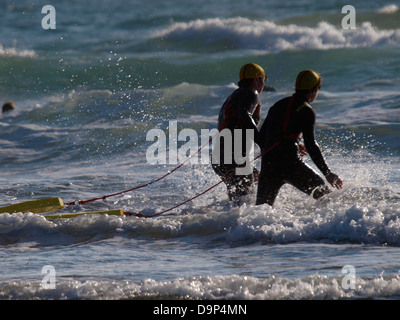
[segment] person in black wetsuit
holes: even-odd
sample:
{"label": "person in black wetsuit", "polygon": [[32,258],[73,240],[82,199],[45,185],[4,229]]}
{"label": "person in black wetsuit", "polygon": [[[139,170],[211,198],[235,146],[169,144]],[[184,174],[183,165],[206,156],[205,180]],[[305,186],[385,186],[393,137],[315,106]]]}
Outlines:
{"label": "person in black wetsuit", "polygon": [[[263,155],[258,185],[256,205],[267,203],[272,206],[283,184],[288,183],[317,199],[330,192],[323,179],[300,158],[308,152],[311,158],[330,184],[337,189],[342,188],[342,180],[329,169],[314,136],[314,128],[316,117],[315,113],[309,103],[315,100],[322,82],[321,76],[313,70],[305,70],[300,72],[296,80],[296,93],[279,101],[271,107],[260,131],[260,142]],[[302,135],[304,140],[304,146],[298,143]]]}
{"label": "person in black wetsuit", "polygon": [[[241,148],[241,157],[245,158],[249,156],[249,150],[246,150],[247,143],[246,139],[248,134],[252,131],[253,135],[252,147],[254,146],[253,141],[259,144],[259,133],[257,127],[261,120],[261,105],[259,94],[263,91],[266,78],[266,74],[262,67],[253,63],[249,63],[242,66],[240,74],[239,88],[234,91],[225,101],[220,110],[218,120],[218,129],[222,135],[214,147],[212,165],[213,169],[217,173],[227,186],[229,199],[240,205],[241,197],[250,194],[253,190],[253,184],[259,173],[248,160],[244,163],[240,163],[235,155],[235,148]],[[240,129],[241,143],[235,136],[234,129]],[[228,133],[233,141],[226,140],[222,133]],[[239,169],[246,168],[251,170],[243,170],[241,173]]]}

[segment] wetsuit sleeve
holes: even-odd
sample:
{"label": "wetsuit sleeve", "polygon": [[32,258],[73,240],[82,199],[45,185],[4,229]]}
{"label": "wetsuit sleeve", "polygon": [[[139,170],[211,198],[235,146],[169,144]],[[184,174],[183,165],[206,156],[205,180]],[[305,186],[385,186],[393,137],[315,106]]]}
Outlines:
{"label": "wetsuit sleeve", "polygon": [[257,128],[257,121],[259,124],[259,121],[256,114],[254,117],[255,111],[256,113],[258,108],[261,113],[261,106],[259,98],[257,93],[251,91],[246,94],[242,95],[242,96],[238,104],[239,108],[238,113],[239,117],[238,117],[240,124],[241,128],[246,129],[254,129],[254,138],[255,142],[259,145],[259,132]]}
{"label": "wetsuit sleeve", "polygon": [[252,117],[254,121],[257,126],[260,124],[261,120],[261,104],[259,103],[256,108],[252,116]]}
{"label": "wetsuit sleeve", "polygon": [[325,161],[321,151],[315,139],[314,128],[315,130],[315,118],[316,120],[315,112],[310,108],[303,108],[306,109],[304,113],[305,117],[303,121],[304,125],[303,130],[302,129],[305,146],[311,158],[320,171],[325,175],[329,173],[330,171]]}

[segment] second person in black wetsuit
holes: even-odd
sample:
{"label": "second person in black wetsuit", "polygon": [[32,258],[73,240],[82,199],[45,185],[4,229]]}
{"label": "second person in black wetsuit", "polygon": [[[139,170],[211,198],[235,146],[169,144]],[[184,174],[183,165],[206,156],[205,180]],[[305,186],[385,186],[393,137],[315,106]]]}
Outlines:
{"label": "second person in black wetsuit", "polygon": [[[261,120],[261,105],[259,94],[263,91],[266,78],[265,71],[259,65],[252,63],[248,63],[243,65],[240,71],[240,76],[239,87],[229,96],[221,107],[218,119],[218,129],[221,133],[221,138],[217,142],[214,148],[213,153],[212,167],[224,182],[227,186],[229,199],[240,205],[242,197],[251,193],[253,189],[253,182],[258,177],[258,172],[248,160],[245,164],[239,164],[235,155],[235,148],[240,151],[240,156],[244,158],[249,156],[246,148],[248,144],[246,140],[249,129],[252,134],[254,139],[251,143],[253,147],[255,142],[259,145],[259,133],[257,127]],[[238,173],[237,169],[241,169],[246,166],[250,167],[250,172],[244,173]],[[235,138],[235,131],[240,130],[241,144]],[[222,133],[227,133],[231,138],[231,140],[226,140]],[[218,161],[214,160],[218,157]]]}
{"label": "second person in black wetsuit", "polygon": [[[314,136],[314,130],[316,115],[310,104],[316,99],[322,80],[321,76],[313,70],[305,70],[300,72],[296,80],[296,92],[293,96],[282,99],[271,107],[260,131],[260,142],[263,155],[262,157],[261,172],[259,176],[256,205],[267,203],[272,206],[283,184],[288,183],[317,199],[328,193],[329,190],[320,176],[302,160],[301,155],[307,151],[311,158],[330,184],[338,189],[342,188],[342,181],[336,174],[332,173],[326,163]],[[303,136],[305,147],[299,144],[300,137]]]}

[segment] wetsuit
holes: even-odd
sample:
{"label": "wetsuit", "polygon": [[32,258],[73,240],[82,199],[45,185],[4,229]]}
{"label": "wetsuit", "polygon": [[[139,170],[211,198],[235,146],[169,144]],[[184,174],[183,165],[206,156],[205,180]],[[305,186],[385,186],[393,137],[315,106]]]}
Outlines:
{"label": "wetsuit", "polygon": [[268,203],[272,206],[282,184],[289,183],[306,193],[317,199],[329,192],[329,190],[320,176],[302,160],[299,151],[299,139],[303,136],[305,146],[309,155],[320,171],[325,175],[330,172],[314,136],[314,129],[316,116],[314,111],[302,95],[294,94],[292,97],[284,98],[271,107],[260,131],[260,137],[263,155],[262,157],[261,172],[259,178],[256,204]]}
{"label": "wetsuit", "polygon": [[218,130],[221,131],[225,129],[231,130],[232,143],[228,149],[230,154],[224,154],[225,146],[224,137],[221,138],[213,151],[219,153],[220,160],[219,164],[212,162],[213,170],[223,179],[227,179],[224,182],[228,189],[228,195],[231,200],[236,200],[240,197],[248,194],[252,191],[254,179],[253,174],[243,175],[231,174],[239,167],[243,167],[244,165],[240,165],[235,162],[234,151],[234,129],[242,129],[241,133],[242,137],[242,157],[246,157],[246,129],[252,129],[254,140],[257,144],[260,136],[257,127],[261,119],[261,105],[258,92],[254,89],[249,87],[240,87],[231,94],[224,103],[220,110],[218,121]]}

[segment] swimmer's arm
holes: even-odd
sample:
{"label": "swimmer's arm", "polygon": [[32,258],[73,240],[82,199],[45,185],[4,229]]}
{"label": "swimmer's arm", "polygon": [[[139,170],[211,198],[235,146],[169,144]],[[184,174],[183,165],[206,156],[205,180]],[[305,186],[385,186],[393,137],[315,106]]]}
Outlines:
{"label": "swimmer's arm", "polygon": [[257,117],[254,118],[253,114],[259,106],[259,102],[258,95],[254,94],[244,96],[238,105],[240,106],[238,111],[239,117],[239,121],[242,129],[254,129],[254,140],[259,146],[259,132],[257,126]]}
{"label": "swimmer's arm", "polygon": [[308,117],[304,121],[304,126],[302,132],[303,132],[303,136],[305,147],[312,160],[316,165],[321,172],[326,176],[330,171],[329,167],[326,163],[318,144],[315,139],[314,131],[315,121],[315,114],[313,110],[309,109],[308,112]]}
{"label": "swimmer's arm", "polygon": [[305,146],[311,158],[318,168],[324,175],[328,182],[334,187],[338,189],[341,189],[343,185],[342,181],[338,175],[330,171],[330,170],[325,161],[321,151],[315,139],[314,133],[315,115],[314,111],[312,110],[312,115],[309,119],[310,121],[303,129],[303,135]]}

